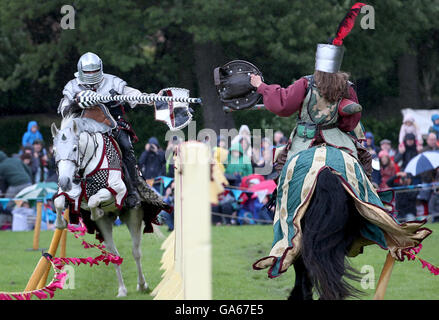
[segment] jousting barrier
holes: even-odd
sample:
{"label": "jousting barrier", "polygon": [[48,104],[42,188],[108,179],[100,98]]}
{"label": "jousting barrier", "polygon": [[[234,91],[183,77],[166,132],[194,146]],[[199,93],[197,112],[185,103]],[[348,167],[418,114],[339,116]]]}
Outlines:
{"label": "jousting barrier", "polygon": [[218,203],[218,195],[225,191],[223,186],[227,181],[217,165],[211,160],[210,149],[206,144],[189,141],[180,145],[174,158],[175,162],[174,199],[174,230],[163,243],[161,247],[164,252],[161,260],[162,280],[152,292],[155,300],[212,300],[212,269],[211,246],[211,203]]}

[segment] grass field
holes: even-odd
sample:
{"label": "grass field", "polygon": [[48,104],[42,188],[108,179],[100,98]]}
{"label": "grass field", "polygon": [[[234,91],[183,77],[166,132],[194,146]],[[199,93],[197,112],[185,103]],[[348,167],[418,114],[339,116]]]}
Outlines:
{"label": "grass field", "polygon": [[[268,279],[266,270],[256,271],[252,270],[252,263],[262,257],[268,255],[272,239],[272,226],[242,226],[240,227],[213,227],[212,233],[213,255],[213,298],[228,300],[238,299],[253,300],[285,299],[291,290],[294,279],[293,267],[277,279]],[[0,258],[0,291],[19,291],[23,290],[42,252],[26,250],[32,247],[33,232],[13,232],[5,231],[0,233],[0,242],[2,246]],[[396,262],[386,294],[386,299],[422,300],[439,299],[439,278],[432,275],[417,261]],[[90,267],[85,265],[75,266],[75,289],[57,291],[54,299],[79,299],[83,300],[106,299],[116,299],[117,283],[114,267],[102,265]],[[115,227],[114,236],[119,252],[124,259],[122,270],[129,295],[125,299],[153,299],[149,294],[136,292],[136,273],[135,264],[131,254],[131,242],[126,226]],[[144,236],[142,244],[144,272],[149,285],[153,289],[160,281],[162,272],[159,268],[162,251],[159,249],[163,239],[150,234]],[[387,252],[375,246],[365,247],[365,253],[351,260],[352,264],[359,270],[366,265],[371,266],[377,283]],[[437,266],[439,265],[439,224],[428,224],[427,227],[433,230],[433,234],[423,242],[424,247],[419,256]],[[98,252],[93,249],[82,249],[80,242],[69,233],[67,256],[76,257],[96,256]],[[40,247],[48,248],[53,231],[41,232]],[[373,297],[374,290],[366,288],[363,298],[367,300]],[[85,240],[94,243],[94,236],[86,235]],[[161,230],[167,235],[166,229]],[[360,284],[355,285],[360,288]]]}

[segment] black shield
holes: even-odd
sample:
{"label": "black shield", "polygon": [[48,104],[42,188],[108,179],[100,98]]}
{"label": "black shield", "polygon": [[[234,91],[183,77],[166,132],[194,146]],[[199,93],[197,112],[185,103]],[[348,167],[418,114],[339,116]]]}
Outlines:
{"label": "black shield", "polygon": [[223,107],[226,111],[227,109],[240,110],[247,109],[257,104],[261,97],[261,96],[250,83],[250,75],[254,74],[262,76],[262,74],[256,66],[244,60],[234,60],[227,63],[223,66],[214,69],[214,81],[218,95],[223,104]]}

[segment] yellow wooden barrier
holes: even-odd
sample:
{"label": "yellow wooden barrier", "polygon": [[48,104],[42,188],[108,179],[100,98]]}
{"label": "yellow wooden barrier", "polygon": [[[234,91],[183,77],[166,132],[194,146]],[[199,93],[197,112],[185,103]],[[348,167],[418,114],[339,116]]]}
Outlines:
{"label": "yellow wooden barrier", "polygon": [[387,287],[393,268],[395,260],[392,256],[390,252],[388,252],[384,266],[380,276],[376,290],[374,297],[374,300],[383,300]]}
{"label": "yellow wooden barrier", "polygon": [[[41,257],[35,269],[28,282],[24,291],[31,291],[40,288],[44,287],[47,280],[47,278],[50,268],[50,263],[45,257]],[[48,252],[51,256],[55,256],[63,233],[67,229],[61,230],[63,229],[55,229]],[[68,218],[68,208],[63,215]]]}
{"label": "yellow wooden barrier", "polygon": [[153,291],[154,299],[174,299],[207,300],[212,298],[211,259],[211,216],[210,203],[211,197],[210,193],[211,183],[210,176],[211,170],[210,151],[207,145],[197,142],[187,142],[180,145],[175,161],[174,220],[174,230],[164,242],[161,248],[164,252],[161,260],[163,273],[162,280]]}
{"label": "yellow wooden barrier", "polygon": [[37,213],[35,223],[34,229],[33,246],[33,250],[39,250],[39,241],[41,228],[42,214],[42,205],[43,205],[42,201],[37,201],[36,205],[36,209]]}

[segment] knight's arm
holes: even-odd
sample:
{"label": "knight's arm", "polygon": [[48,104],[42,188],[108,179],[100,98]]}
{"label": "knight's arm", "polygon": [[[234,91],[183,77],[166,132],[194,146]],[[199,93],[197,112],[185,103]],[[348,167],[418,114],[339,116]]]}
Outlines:
{"label": "knight's arm", "polygon": [[63,118],[70,114],[79,112],[82,110],[81,109],[78,105],[75,100],[75,94],[72,87],[72,83],[68,82],[64,88],[62,93],[63,97],[60,102],[58,108],[58,112]]}
{"label": "knight's arm", "polygon": [[[135,96],[142,95],[142,92],[137,89],[128,86],[124,86],[124,87],[121,94],[126,95]],[[129,102],[130,107],[133,108],[139,103],[136,102]]]}
{"label": "knight's arm", "polygon": [[[120,78],[114,76],[112,79],[113,82],[112,87],[116,94],[133,96],[142,95],[142,92],[137,89],[131,87],[127,85],[127,82]],[[137,102],[128,102],[128,103],[132,109],[133,108],[139,103]]]}
{"label": "knight's arm", "polygon": [[358,101],[357,95],[353,87],[349,85],[349,92],[350,96],[349,100],[344,98],[340,104],[339,103],[339,108],[338,112],[340,116],[338,123],[339,129],[346,132],[349,132],[355,129],[361,119],[361,114],[362,108]]}
{"label": "knight's arm", "polygon": [[61,100],[58,107],[58,112],[63,118],[70,114],[79,112],[82,110],[79,106],[74,100],[70,100],[68,97],[64,96]]}
{"label": "knight's arm", "polygon": [[287,117],[300,110],[303,101],[305,97],[307,86],[307,81],[305,78],[301,78],[286,88],[283,88],[278,85],[274,84],[270,85],[263,83],[257,88],[257,92],[263,96],[263,101],[266,108],[270,111],[274,113],[279,116]]}

